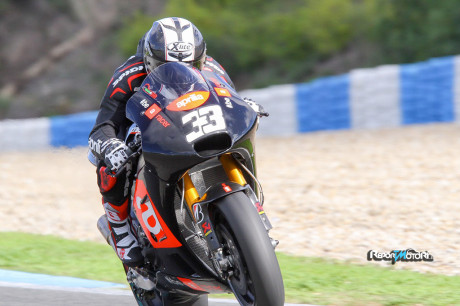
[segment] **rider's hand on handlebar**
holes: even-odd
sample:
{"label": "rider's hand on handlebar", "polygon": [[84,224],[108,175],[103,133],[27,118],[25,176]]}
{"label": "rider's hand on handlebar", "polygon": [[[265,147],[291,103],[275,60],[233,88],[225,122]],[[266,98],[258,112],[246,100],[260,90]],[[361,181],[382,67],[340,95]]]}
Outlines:
{"label": "rider's hand on handlebar", "polygon": [[113,172],[117,172],[125,163],[128,159],[132,152],[128,146],[124,142],[117,138],[111,138],[104,143],[103,146],[104,161],[108,169]]}
{"label": "rider's hand on handlebar", "polygon": [[242,99],[258,114],[258,116],[262,117],[263,116],[268,117],[269,115],[259,103],[258,105],[255,101],[251,100],[253,99],[247,98],[246,97]]}

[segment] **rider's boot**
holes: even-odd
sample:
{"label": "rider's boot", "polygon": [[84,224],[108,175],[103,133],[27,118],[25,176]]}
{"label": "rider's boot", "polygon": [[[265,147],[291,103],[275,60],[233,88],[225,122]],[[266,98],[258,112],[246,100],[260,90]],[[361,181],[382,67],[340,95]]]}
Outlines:
{"label": "rider's boot", "polygon": [[115,205],[105,201],[103,201],[103,205],[108,221],[113,241],[115,245],[117,253],[121,261],[128,266],[131,267],[141,266],[143,263],[143,257],[136,237],[133,232],[128,219],[128,199],[121,205]]}

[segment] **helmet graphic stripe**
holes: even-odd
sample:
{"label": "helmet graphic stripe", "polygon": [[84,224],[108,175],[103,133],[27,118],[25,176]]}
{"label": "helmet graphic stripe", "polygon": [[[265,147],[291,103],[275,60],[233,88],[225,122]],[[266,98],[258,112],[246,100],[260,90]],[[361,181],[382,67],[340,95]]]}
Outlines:
{"label": "helmet graphic stripe", "polygon": [[[193,60],[195,56],[195,46],[194,31],[192,26],[190,22],[186,21],[185,22],[187,24],[182,26],[183,32],[182,31],[183,41],[189,43],[193,46],[191,55],[189,56],[191,61],[192,60]],[[185,21],[184,20],[180,20],[183,22]]]}
{"label": "helmet graphic stripe", "polygon": [[172,30],[176,27],[174,27],[174,23],[171,18],[166,18],[161,20],[160,21],[159,23],[162,29],[164,34],[165,45],[165,57],[166,61],[173,60],[168,56],[168,52],[167,48],[168,44],[178,40],[178,36],[175,30]]}

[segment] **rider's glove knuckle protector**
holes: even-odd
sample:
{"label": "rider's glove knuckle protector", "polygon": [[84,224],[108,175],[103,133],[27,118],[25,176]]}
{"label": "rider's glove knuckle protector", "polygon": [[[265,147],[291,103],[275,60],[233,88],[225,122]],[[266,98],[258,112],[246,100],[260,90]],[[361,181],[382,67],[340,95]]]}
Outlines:
{"label": "rider's glove knuckle protector", "polygon": [[104,157],[104,161],[108,168],[113,171],[118,171],[125,162],[129,157],[129,149],[124,142],[118,139],[114,138],[115,139],[109,139],[103,146]]}
{"label": "rider's glove knuckle protector", "polygon": [[267,116],[269,115],[260,104],[257,103],[253,100],[249,98],[246,97],[242,99],[259,115],[257,116]]}

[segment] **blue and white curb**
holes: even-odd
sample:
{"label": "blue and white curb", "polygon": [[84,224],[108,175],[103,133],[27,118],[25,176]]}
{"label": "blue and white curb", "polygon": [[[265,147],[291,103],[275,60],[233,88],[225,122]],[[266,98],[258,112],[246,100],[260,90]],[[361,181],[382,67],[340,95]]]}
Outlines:
{"label": "blue and white curb", "polygon": [[[329,130],[391,128],[405,125],[460,121],[460,55],[436,58],[419,63],[396,65],[386,65],[373,68],[357,69],[342,75],[320,78],[307,83],[279,85],[261,89],[244,90],[240,92],[241,96],[251,98],[263,106],[271,115],[267,118],[262,118],[260,122],[259,136],[285,136],[300,133]],[[87,145],[88,135],[94,124],[97,115],[95,111],[63,116],[22,120],[8,120],[0,121],[0,150],[5,151],[83,146]]]}
{"label": "blue and white curb", "polygon": [[86,146],[88,142],[88,137],[97,117],[97,111],[91,111],[76,114],[46,118],[7,120],[0,121],[0,151],[40,150],[55,147],[67,147]]}
{"label": "blue and white curb", "polygon": [[266,111],[270,113],[270,117],[265,117],[261,119],[258,131],[258,135],[268,136],[275,135],[279,135],[279,136],[295,134],[298,130],[298,122],[295,120],[297,111],[296,102],[296,87],[288,83],[288,85],[277,85],[262,89],[245,90],[240,92],[241,97],[247,97],[252,99],[263,106]]}
{"label": "blue and white curb", "polygon": [[373,68],[356,69],[346,74],[322,78],[306,83],[269,87],[265,89],[241,91],[242,96],[250,97],[262,105],[270,113],[270,117],[261,120],[260,135],[278,136],[325,130],[338,130],[388,128],[414,124],[460,121],[460,56],[450,56],[448,57],[434,58],[420,63],[396,65],[386,65]]}

